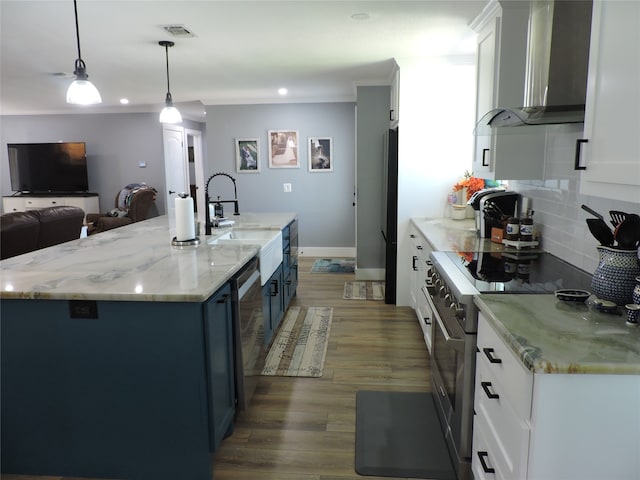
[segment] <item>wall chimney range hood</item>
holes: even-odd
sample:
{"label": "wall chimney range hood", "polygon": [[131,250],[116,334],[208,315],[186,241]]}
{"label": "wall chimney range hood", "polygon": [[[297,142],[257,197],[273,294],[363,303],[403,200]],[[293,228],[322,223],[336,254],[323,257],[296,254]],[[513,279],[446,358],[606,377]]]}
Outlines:
{"label": "wall chimney range hood", "polygon": [[477,124],[475,131],[476,135],[489,135],[492,128],[537,125],[579,123],[584,122],[584,118],[591,26],[592,0],[532,0],[530,8],[526,57],[527,56],[523,103],[522,107],[506,106],[488,111]]}

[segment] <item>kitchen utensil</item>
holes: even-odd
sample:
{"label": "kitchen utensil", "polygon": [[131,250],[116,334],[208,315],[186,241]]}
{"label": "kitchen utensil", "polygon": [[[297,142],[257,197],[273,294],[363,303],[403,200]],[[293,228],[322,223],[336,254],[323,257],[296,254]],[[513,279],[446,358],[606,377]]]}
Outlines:
{"label": "kitchen utensil", "polygon": [[611,222],[613,225],[615,227],[621,223],[627,216],[628,215],[624,212],[612,210],[613,211],[609,211],[610,216],[611,218]]}
{"label": "kitchen utensil", "polygon": [[602,220],[604,220],[604,217],[600,214],[592,209],[586,205],[582,204],[581,207],[584,210],[590,213],[598,218]]}
{"label": "kitchen utensil", "polygon": [[503,212],[497,204],[491,201],[487,202],[487,204],[494,210],[498,212],[500,217],[504,216],[504,214]]}
{"label": "kitchen utensil", "polygon": [[587,218],[586,222],[590,231],[595,238],[599,241],[601,245],[606,246],[612,246],[614,242],[614,234],[604,220],[600,218]]}
{"label": "kitchen utensil", "polygon": [[640,240],[640,217],[634,214],[630,214],[618,224],[614,232],[614,237],[620,249],[627,250],[631,250],[637,248],[638,241]]}

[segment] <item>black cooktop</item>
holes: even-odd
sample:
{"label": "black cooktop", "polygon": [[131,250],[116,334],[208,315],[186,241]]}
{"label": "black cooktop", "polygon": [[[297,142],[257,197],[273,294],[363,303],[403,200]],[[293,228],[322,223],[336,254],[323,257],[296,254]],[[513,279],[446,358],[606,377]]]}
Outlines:
{"label": "black cooktop", "polygon": [[465,276],[480,293],[551,293],[559,289],[580,289],[590,291],[591,285],[591,275],[549,253],[543,252],[536,253],[519,250],[520,251],[490,252],[452,252],[446,253]]}

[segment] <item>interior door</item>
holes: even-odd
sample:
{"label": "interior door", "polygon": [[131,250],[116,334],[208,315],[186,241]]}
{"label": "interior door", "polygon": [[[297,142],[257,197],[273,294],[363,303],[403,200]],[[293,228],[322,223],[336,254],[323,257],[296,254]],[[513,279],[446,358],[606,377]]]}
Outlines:
{"label": "interior door", "polygon": [[196,192],[194,202],[197,206],[198,218],[200,221],[204,221],[204,210],[205,206],[204,187],[205,180],[204,175],[204,163],[202,143],[202,132],[197,130],[186,129],[185,133],[188,140],[188,145],[193,146],[194,157],[193,160],[193,171],[189,171],[188,183],[196,185]]}
{"label": "interior door", "polygon": [[182,192],[189,193],[188,157],[183,127],[172,125],[163,125],[163,139],[164,147],[166,199],[166,209],[170,220],[175,218],[174,206],[176,197]]}

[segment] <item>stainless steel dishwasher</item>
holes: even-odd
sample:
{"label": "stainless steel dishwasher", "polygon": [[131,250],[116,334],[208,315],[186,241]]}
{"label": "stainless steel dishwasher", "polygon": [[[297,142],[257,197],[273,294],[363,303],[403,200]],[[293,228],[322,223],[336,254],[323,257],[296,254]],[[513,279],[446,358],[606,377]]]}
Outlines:
{"label": "stainless steel dishwasher", "polygon": [[254,393],[258,379],[264,366],[267,351],[264,342],[264,320],[262,308],[262,295],[259,266],[259,261],[256,256],[239,272],[231,280],[233,307],[233,325],[235,364],[235,380],[237,404],[237,411],[246,410]]}

